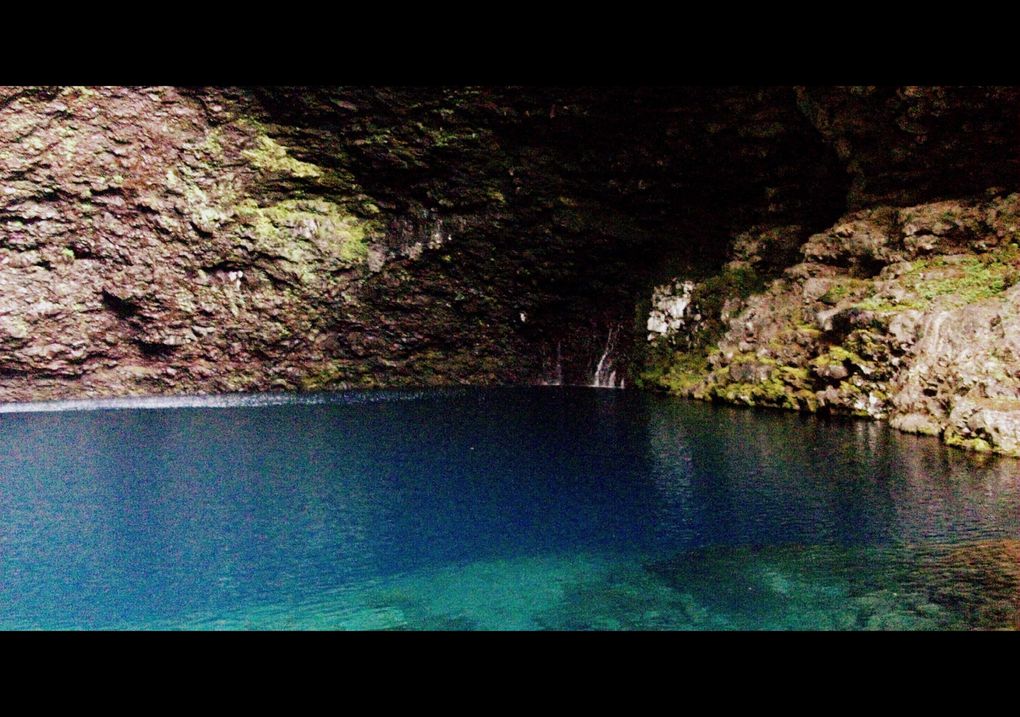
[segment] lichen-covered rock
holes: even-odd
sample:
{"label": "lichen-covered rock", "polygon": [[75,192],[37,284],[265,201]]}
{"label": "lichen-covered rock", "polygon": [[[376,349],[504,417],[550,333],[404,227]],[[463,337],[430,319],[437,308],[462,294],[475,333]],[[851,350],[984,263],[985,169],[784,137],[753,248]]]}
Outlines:
{"label": "lichen-covered rock", "polygon": [[[847,413],[870,418],[888,418],[894,427],[911,432],[940,436],[951,445],[1020,456],[1020,193],[969,201],[941,202],[895,210],[882,208],[852,213],[829,230],[811,236],[801,248],[806,262],[790,267],[761,293],[744,298],[721,335],[700,348],[702,359],[690,357],[690,350],[672,360],[686,371],[678,382],[669,368],[649,370],[645,379],[684,395],[748,404]],[[934,239],[920,243],[911,240],[921,233]]]}
{"label": "lichen-covered rock", "polygon": [[[1002,262],[973,266],[976,256],[1000,256],[1012,240],[1017,207],[1001,191],[996,202],[939,202],[995,185],[1015,189],[1019,91],[1015,88],[336,88],[0,87],[0,401],[108,395],[422,384],[535,382],[552,375],[567,383],[588,383],[613,334],[613,369],[628,380],[648,334],[650,289],[680,274],[693,283],[687,305],[659,306],[669,350],[697,351],[674,366],[674,381],[693,386],[708,369],[723,374],[738,353],[770,368],[735,382],[741,400],[813,407],[821,393],[849,406],[888,406],[877,392],[885,360],[901,360],[868,326],[907,310],[922,311],[958,284],[965,304],[993,296],[1012,278]],[[860,358],[812,370],[818,332]],[[774,321],[767,316],[776,301],[752,298],[796,260],[783,279],[791,302]],[[809,243],[813,252],[799,254],[803,241],[834,221],[849,206],[862,209]],[[914,210],[879,208],[892,199]],[[722,358],[706,355],[718,343]]]}
{"label": "lichen-covered rock", "polygon": [[955,400],[945,435],[947,443],[983,450],[993,449],[1011,455],[1020,456],[1020,398],[974,398],[966,397]]}
{"label": "lichen-covered rock", "polygon": [[171,87],[142,92],[131,88],[67,88],[8,97],[0,114],[0,160],[2,233],[0,240],[0,313],[9,329],[0,347],[3,398],[42,398],[59,396],[296,386],[305,365],[327,359],[316,340],[326,307],[355,280],[369,245],[383,233],[358,204],[363,198],[355,184],[349,184],[343,197],[277,200],[266,187],[309,187],[328,173],[289,156],[287,149],[267,136],[264,127],[222,104],[207,105]]}
{"label": "lichen-covered rock", "polygon": [[[927,417],[928,422],[920,424],[925,431],[931,423],[943,426],[947,442],[1020,455],[1020,342],[1020,286],[1016,286],[998,297],[989,297],[959,308],[949,309],[932,308],[926,314],[917,340],[906,355],[905,367],[891,383],[896,415]],[[900,421],[893,425],[909,430],[910,424]]]}
{"label": "lichen-covered rock", "polygon": [[[755,223],[805,221],[839,206],[844,188],[842,168],[786,89],[718,89],[312,88],[25,87],[0,89],[0,400],[151,393],[318,388],[379,385],[536,381],[551,356],[559,356],[566,382],[587,382],[609,329],[619,334],[614,364],[623,375],[628,351],[635,291],[666,256],[691,253],[690,230],[714,214],[720,235]],[[691,197],[690,212],[675,211],[677,192]],[[806,202],[803,187],[832,187]],[[715,193],[728,197],[720,214]]]}

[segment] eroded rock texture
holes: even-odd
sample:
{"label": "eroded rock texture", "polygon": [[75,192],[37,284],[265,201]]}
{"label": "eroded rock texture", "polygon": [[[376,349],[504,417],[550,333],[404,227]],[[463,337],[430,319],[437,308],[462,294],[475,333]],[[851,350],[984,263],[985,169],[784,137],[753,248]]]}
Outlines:
{"label": "eroded rock texture", "polygon": [[[623,322],[629,330],[641,282],[668,256],[682,262],[714,255],[724,244],[713,240],[744,224],[789,215],[805,222],[818,221],[842,203],[842,169],[787,90],[339,89],[7,88],[0,97],[0,289],[0,397],[8,400],[110,394],[283,389],[414,383],[535,381],[552,374],[557,353],[563,381],[588,382],[608,332]],[[809,196],[807,188],[834,183],[827,197]],[[625,361],[629,331],[624,331],[618,360]]]}
{"label": "eroded rock texture", "polygon": [[[759,292],[742,297],[732,291],[720,315],[723,324],[714,333],[695,305],[685,313],[688,343],[649,371],[646,378],[686,395],[740,403],[814,411],[824,410],[890,420],[894,426],[908,431],[942,436],[950,444],[1020,456],[1020,193],[961,202],[946,201],[899,209],[886,207],[851,212],[830,229],[810,237],[800,248],[802,259]],[[754,270],[754,264],[737,258],[725,266],[724,275]],[[668,336],[660,339],[659,351],[667,351]],[[734,254],[748,242],[737,241]]]}
{"label": "eroded rock texture", "polygon": [[0,362],[4,399],[297,386],[329,354],[323,327],[332,320],[331,308],[369,261],[369,243],[379,233],[366,199],[342,172],[299,161],[266,134],[259,122],[230,108],[229,98],[191,96],[172,88],[6,91],[0,116],[0,217],[0,282],[3,298],[0,322]]}
{"label": "eroded rock texture", "polygon": [[[835,407],[893,418],[905,428],[944,432],[957,442],[1005,446],[1012,432],[1011,383],[992,388],[992,354],[1007,368],[1016,357],[1009,334],[1015,304],[1006,284],[1010,233],[989,211],[1012,212],[1019,172],[1020,93],[1014,88],[74,88],[0,88],[0,401],[133,394],[309,389],[410,384],[536,382],[590,383],[599,361],[630,381],[640,373],[654,286],[695,284],[687,303],[698,312],[697,327],[665,311],[652,381],[689,393],[688,378],[726,369],[714,397],[743,401],[734,384],[761,384],[773,405]],[[890,324],[867,335],[902,337],[887,356],[862,345],[865,319],[849,309],[874,297],[871,306],[853,309]],[[770,357],[794,392],[777,389],[771,364],[740,360],[773,341],[792,341],[791,356]],[[991,255],[997,258],[969,278],[962,303],[926,294],[922,284],[945,287]],[[797,336],[773,332],[792,305],[782,292],[802,297]],[[969,320],[983,327],[963,339],[954,328]],[[962,377],[979,363],[985,372],[975,384]],[[731,323],[739,313],[754,327],[740,332]],[[923,216],[914,222],[903,214],[910,205]]]}

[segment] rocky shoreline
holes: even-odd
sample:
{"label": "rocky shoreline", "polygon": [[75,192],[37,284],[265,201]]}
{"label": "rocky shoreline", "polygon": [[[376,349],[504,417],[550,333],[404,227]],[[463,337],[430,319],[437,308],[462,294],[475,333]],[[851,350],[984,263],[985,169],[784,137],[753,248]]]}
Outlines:
{"label": "rocky shoreline", "polygon": [[[649,367],[642,376],[644,383],[692,398],[811,412],[832,412],[885,420],[902,431],[939,436],[949,445],[1020,456],[1020,195],[992,193],[967,201],[944,201],[908,207],[877,207],[848,214],[827,231],[812,235],[799,247],[800,260],[754,292],[739,291],[768,270],[763,263],[782,239],[773,233],[741,235],[732,242],[729,261],[720,274],[695,284],[682,277],[675,283],[684,293],[661,291],[648,328],[670,327],[650,333]],[[708,299],[722,304],[718,317],[704,306]],[[720,286],[730,291],[720,300]]]}
{"label": "rocky shoreline", "polygon": [[1020,366],[1017,225],[1020,166],[1020,89],[1005,87],[332,88],[0,87],[0,401],[474,384],[635,384],[728,403],[863,415],[968,448],[1020,455]]}

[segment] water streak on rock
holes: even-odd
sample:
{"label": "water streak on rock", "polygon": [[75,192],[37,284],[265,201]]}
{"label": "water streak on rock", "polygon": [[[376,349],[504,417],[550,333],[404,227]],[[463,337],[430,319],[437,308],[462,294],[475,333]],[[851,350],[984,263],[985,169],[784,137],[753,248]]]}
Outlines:
{"label": "water streak on rock", "polygon": [[597,388],[623,388],[624,384],[622,380],[618,386],[616,376],[617,374],[613,362],[613,354],[616,338],[620,327],[610,327],[607,337],[605,348],[596,366],[591,386]]}

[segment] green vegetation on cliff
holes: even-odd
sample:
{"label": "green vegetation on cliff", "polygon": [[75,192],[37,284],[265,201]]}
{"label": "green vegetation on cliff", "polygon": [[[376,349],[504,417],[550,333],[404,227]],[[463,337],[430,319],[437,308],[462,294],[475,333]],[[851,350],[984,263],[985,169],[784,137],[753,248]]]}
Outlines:
{"label": "green vegetation on cliff", "polygon": [[755,406],[771,406],[810,412],[821,410],[873,418],[892,417],[897,428],[940,436],[950,446],[1012,454],[1020,452],[1020,358],[1012,347],[1020,329],[1016,287],[1020,280],[1020,245],[1015,241],[1020,197],[1015,194],[978,201],[923,205],[900,212],[900,222],[890,222],[888,210],[850,214],[829,231],[812,236],[802,249],[809,262],[789,267],[783,276],[748,296],[720,277],[702,284],[719,290],[710,315],[693,334],[697,340],[659,337],[648,351],[641,384],[689,397]]}

